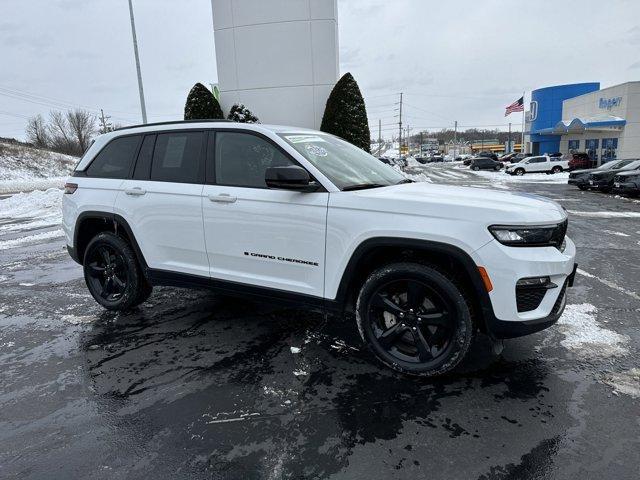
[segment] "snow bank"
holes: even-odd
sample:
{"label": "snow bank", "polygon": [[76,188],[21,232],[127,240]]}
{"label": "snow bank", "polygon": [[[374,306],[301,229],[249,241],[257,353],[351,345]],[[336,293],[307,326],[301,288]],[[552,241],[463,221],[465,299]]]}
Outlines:
{"label": "snow bank", "polygon": [[64,178],[70,174],[79,158],[38,149],[26,145],[0,142],[0,193],[8,193],[20,191],[28,191],[38,189],[44,189],[52,187],[60,187],[64,182]]}
{"label": "snow bank", "polygon": [[563,172],[555,174],[537,173],[531,173],[520,176],[510,175],[502,171],[498,172],[492,171],[475,171],[468,169],[469,172],[473,174],[487,179],[496,183],[535,183],[558,184],[566,184],[569,177],[569,172]]}
{"label": "snow bank", "polygon": [[55,188],[51,188],[44,191],[39,190],[26,193],[19,193],[2,200],[0,200],[0,234],[15,231],[23,231],[38,228],[42,228],[60,225],[62,220],[61,203],[63,192]]}

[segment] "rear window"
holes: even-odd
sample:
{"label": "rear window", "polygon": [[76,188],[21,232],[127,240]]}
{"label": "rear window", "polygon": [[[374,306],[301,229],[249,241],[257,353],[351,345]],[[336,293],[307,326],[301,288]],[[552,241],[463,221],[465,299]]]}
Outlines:
{"label": "rear window", "polygon": [[171,133],[158,134],[155,143],[151,171],[151,180],[184,183],[204,183],[204,172],[202,155],[203,137],[203,132],[175,132]]}
{"label": "rear window", "polygon": [[87,176],[102,178],[110,178],[121,179],[128,178],[130,170],[140,139],[138,135],[117,138],[109,142],[98,154],[91,163],[87,169]]}

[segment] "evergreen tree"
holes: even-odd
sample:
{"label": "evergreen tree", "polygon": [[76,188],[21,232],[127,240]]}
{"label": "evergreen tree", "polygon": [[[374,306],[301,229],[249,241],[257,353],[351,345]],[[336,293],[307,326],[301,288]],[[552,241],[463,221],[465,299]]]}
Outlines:
{"label": "evergreen tree", "polygon": [[232,121],[242,123],[260,123],[258,118],[246,107],[242,104],[234,104],[231,108],[229,114],[227,118]]}
{"label": "evergreen tree", "polygon": [[364,100],[357,83],[350,73],[346,73],[335,85],[328,98],[320,130],[335,135],[370,153],[370,134]]}
{"label": "evergreen tree", "polygon": [[190,91],[186,101],[184,115],[184,120],[211,119],[224,119],[224,115],[219,103],[210,90],[200,83],[196,83]]}

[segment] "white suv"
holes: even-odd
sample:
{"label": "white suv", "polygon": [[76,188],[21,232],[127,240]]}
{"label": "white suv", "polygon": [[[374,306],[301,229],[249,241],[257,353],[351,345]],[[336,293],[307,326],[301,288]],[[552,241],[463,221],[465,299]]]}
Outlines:
{"label": "white suv", "polygon": [[558,173],[569,169],[569,161],[562,157],[552,157],[545,155],[540,156],[534,156],[526,158],[517,163],[512,164],[506,168],[505,172],[514,175],[522,176],[526,173]]}
{"label": "white suv", "polygon": [[567,215],[561,206],[547,199],[523,194],[412,182],[396,170],[341,139],[321,132],[289,127],[204,121],[157,124],[123,129],[100,136],[83,157],[66,186],[63,204],[63,224],[70,256],[83,266],[86,283],[95,300],[109,310],[126,310],[145,301],[155,285],[208,287],[219,291],[294,302],[325,311],[354,311],[362,339],[382,362],[398,370],[417,375],[437,375],[453,369],[467,353],[474,331],[480,330],[495,338],[509,338],[528,334],[551,326],[561,315],[575,272],[575,245],[566,235]]}

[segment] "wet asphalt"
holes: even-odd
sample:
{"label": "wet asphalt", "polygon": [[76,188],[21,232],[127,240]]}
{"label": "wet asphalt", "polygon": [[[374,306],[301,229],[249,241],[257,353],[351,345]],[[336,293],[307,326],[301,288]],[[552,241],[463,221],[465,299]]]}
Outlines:
{"label": "wet asphalt", "polygon": [[[508,188],[546,195],[559,201],[570,211],[591,212],[591,216],[571,214],[569,233],[578,246],[581,273],[569,295],[569,306],[592,305],[597,325],[626,339],[622,350],[612,352],[595,344],[569,343],[568,327],[558,325],[540,333],[506,342],[501,356],[493,354],[488,339],[479,335],[468,360],[453,374],[435,381],[406,378],[380,367],[361,346],[354,321],[218,295],[206,291],[160,288],[135,312],[119,315],[103,311],[88,295],[80,267],[67,256],[62,238],[0,250],[0,478],[121,479],[156,478],[228,479],[283,478],[576,479],[637,479],[640,475],[640,399],[631,391],[619,388],[610,380],[638,368],[640,303],[640,202],[608,195],[581,192],[565,185],[521,184]],[[592,212],[636,212],[637,216],[615,218]],[[470,176],[451,182],[483,186],[485,182]]]}

